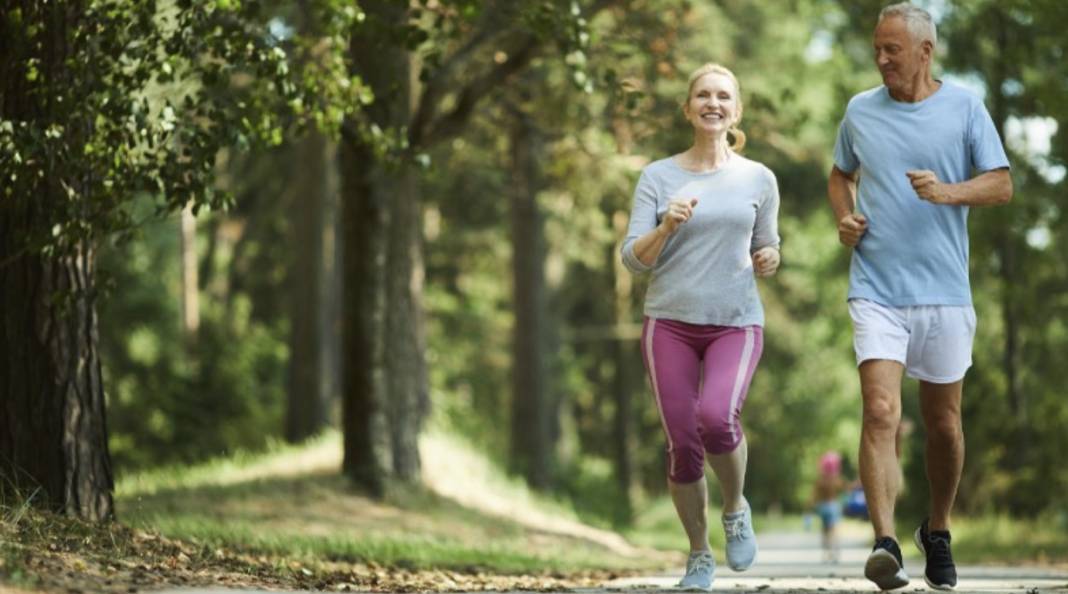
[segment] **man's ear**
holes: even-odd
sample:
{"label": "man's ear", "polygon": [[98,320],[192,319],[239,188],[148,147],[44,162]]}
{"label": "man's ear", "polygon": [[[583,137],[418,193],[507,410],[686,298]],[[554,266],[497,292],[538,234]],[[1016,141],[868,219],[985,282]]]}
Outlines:
{"label": "man's ear", "polygon": [[928,62],[932,61],[933,57],[934,49],[934,44],[929,40],[924,40],[921,46],[923,50],[924,55]]}

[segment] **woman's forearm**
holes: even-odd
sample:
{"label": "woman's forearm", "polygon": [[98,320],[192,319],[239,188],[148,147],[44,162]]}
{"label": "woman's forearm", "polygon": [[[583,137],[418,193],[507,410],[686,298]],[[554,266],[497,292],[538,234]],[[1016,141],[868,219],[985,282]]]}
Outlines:
{"label": "woman's forearm", "polygon": [[666,243],[668,236],[664,231],[662,226],[657,226],[656,228],[637,239],[634,244],[634,255],[641,263],[647,266],[653,266]]}

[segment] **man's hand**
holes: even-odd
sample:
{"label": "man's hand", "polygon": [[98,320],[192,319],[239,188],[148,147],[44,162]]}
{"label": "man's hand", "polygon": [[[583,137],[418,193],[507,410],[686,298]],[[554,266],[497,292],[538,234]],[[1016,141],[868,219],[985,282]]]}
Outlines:
{"label": "man's hand", "polygon": [[688,199],[679,199],[670,201],[660,224],[661,233],[665,236],[669,236],[675,233],[679,226],[687,221],[692,217],[693,211],[698,202],[697,198],[692,198]]}
{"label": "man's hand", "polygon": [[778,249],[774,247],[766,247],[758,250],[752,254],[753,269],[758,277],[768,277],[776,273],[780,263],[780,253]]}
{"label": "man's hand", "polygon": [[859,242],[866,231],[867,227],[867,223],[866,219],[862,214],[856,213],[850,213],[838,221],[838,230],[840,242],[849,247],[855,247]]}
{"label": "man's hand", "polygon": [[912,186],[920,198],[935,204],[951,204],[952,201],[946,190],[947,184],[941,183],[935,173],[929,170],[912,170],[906,172]]}

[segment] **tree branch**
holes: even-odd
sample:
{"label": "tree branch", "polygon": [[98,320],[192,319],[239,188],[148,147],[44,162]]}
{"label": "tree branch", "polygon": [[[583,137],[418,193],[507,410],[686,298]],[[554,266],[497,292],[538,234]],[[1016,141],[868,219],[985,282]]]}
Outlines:
{"label": "tree branch", "polygon": [[492,89],[507,80],[510,76],[526,67],[531,62],[542,42],[534,35],[526,34],[516,50],[510,53],[507,60],[471,82],[460,92],[456,106],[448,113],[431,122],[423,129],[411,128],[410,145],[414,149],[432,145],[460,133],[465,125],[478,101]]}
{"label": "tree branch", "polygon": [[[493,13],[486,20],[480,32],[459,50],[427,84],[420,96],[415,115],[409,128],[409,144],[414,150],[431,145],[455,135],[461,131],[478,101],[492,89],[529,64],[545,40],[531,33],[502,30],[513,41],[506,61],[470,82],[460,91],[456,106],[449,113],[437,116],[437,108],[445,89],[455,86],[451,76],[470,60],[475,50],[497,35],[492,34]],[[606,9],[624,5],[627,0],[596,0],[585,15],[589,18]]]}
{"label": "tree branch", "polygon": [[468,64],[477,51],[500,33],[501,29],[494,26],[497,21],[499,3],[495,3],[487,13],[476,33],[459,49],[442,64],[424,86],[419,98],[410,128],[412,137],[423,137],[426,129],[431,126],[440,100],[456,72]]}

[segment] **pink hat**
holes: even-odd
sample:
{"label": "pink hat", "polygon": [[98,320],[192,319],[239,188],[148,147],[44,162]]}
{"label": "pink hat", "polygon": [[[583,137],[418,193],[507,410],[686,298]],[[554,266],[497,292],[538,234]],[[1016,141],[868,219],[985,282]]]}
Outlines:
{"label": "pink hat", "polygon": [[821,456],[819,462],[821,473],[826,476],[835,476],[840,473],[841,465],[841,456],[836,452],[832,451],[828,451]]}

